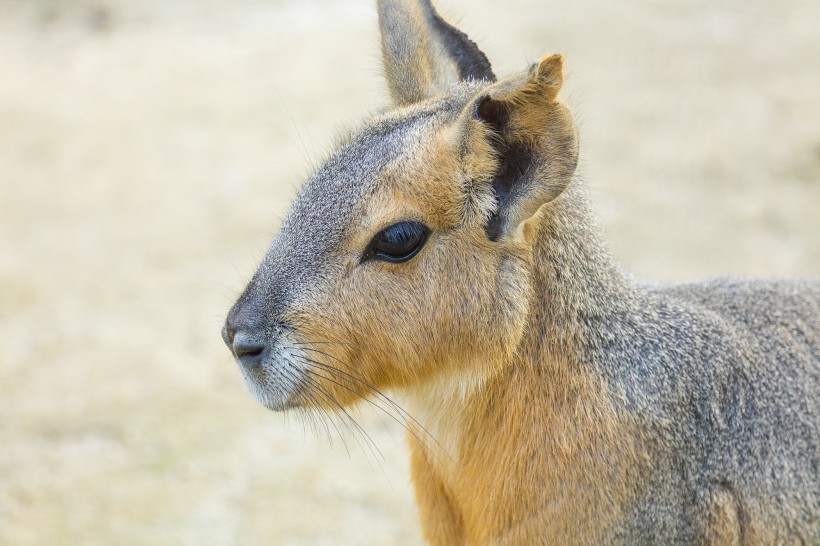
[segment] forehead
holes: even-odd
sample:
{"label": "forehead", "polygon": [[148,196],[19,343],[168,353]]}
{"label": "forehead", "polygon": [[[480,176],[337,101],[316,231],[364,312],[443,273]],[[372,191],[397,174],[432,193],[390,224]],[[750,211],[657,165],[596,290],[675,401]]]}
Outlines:
{"label": "forehead", "polygon": [[392,168],[415,156],[439,125],[452,120],[461,111],[466,93],[452,95],[439,102],[409,110],[392,112],[376,118],[340,145],[325,163],[304,183],[269,250],[248,288],[251,293],[260,291],[269,305],[276,309],[284,305],[297,294],[307,295],[321,284],[313,281],[329,273],[329,268],[338,267],[330,257],[347,235],[363,205],[385,179],[383,175],[388,168]]}
{"label": "forehead", "polygon": [[264,285],[269,298],[284,298],[298,287],[300,292],[312,284],[311,280],[331,266],[329,257],[346,235],[360,204],[378,187],[383,172],[391,165],[412,153],[412,149],[435,124],[437,116],[435,110],[400,116],[391,115],[376,119],[342,144],[320,168],[307,180],[299,192],[254,280],[254,284]]}
{"label": "forehead", "polygon": [[437,122],[436,112],[421,112],[407,117],[386,117],[378,119],[344,142],[318,170],[306,181],[296,197],[276,239],[275,246],[283,245],[288,246],[298,241],[303,249],[308,245],[314,254],[330,247],[341,239],[361,204],[379,185],[387,168],[412,154]]}
{"label": "forehead", "polygon": [[407,110],[390,112],[373,120],[341,144],[325,163],[306,181],[294,201],[277,238],[283,245],[293,242],[309,232],[313,238],[332,243],[340,240],[360,204],[377,188],[387,167],[403,160],[412,158],[415,153],[424,149],[424,141],[433,135],[437,126],[455,118],[471,95],[475,92],[474,85],[466,83],[454,89],[453,93],[439,101]]}

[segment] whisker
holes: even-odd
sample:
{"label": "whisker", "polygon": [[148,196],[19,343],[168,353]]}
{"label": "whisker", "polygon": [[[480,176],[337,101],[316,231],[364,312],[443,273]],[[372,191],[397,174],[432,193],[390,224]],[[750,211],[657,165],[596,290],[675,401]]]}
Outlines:
{"label": "whisker", "polygon": [[[305,364],[313,367],[317,366],[340,380],[353,384],[363,385],[370,394],[375,393],[376,400],[381,400],[393,411],[389,411],[370,398],[363,396],[356,391],[335,381],[331,381],[360,397],[396,422],[406,430],[415,440],[425,461],[429,473],[433,472],[429,454],[436,458],[442,455],[447,459],[452,461],[452,457],[438,440],[413,416],[362,376],[361,372],[329,353],[314,349],[316,345],[347,347],[354,346],[349,342],[337,339],[331,340],[326,339],[319,341],[292,343],[299,348],[312,351],[318,354],[324,354],[327,358],[331,358],[350,371],[353,375],[346,373],[334,366],[320,362],[304,356],[300,356]],[[334,324],[343,332],[348,328],[344,321],[335,320],[335,317],[325,315],[325,319]],[[422,434],[430,439],[437,449],[430,449],[418,434]],[[392,413],[397,412],[398,417]]]}
{"label": "whisker", "polygon": [[[316,404],[311,392],[305,393],[297,393],[296,400],[298,402],[305,402],[307,397],[309,398],[309,402],[313,402],[315,404],[307,404],[310,406],[319,408],[323,415],[318,418],[325,428],[328,440],[330,445],[333,446],[333,438],[327,423],[329,421],[331,426],[336,430],[339,438],[342,442],[346,452],[350,457],[350,451],[341,431],[328,413],[326,409]],[[284,371],[291,380],[298,380],[298,376],[295,370],[286,367],[283,371]],[[309,412],[303,412],[312,418],[314,417]]]}
{"label": "whisker", "polygon": [[352,343],[347,342],[327,341],[312,341],[308,342],[296,341],[292,341],[291,344],[296,346],[317,345],[343,345],[352,346]]}
{"label": "whisker", "polygon": [[[340,413],[346,417],[367,440],[372,447],[371,452],[374,447],[381,460],[387,460],[375,444],[372,439],[361,426],[339,402],[331,395],[327,389],[318,382],[314,377],[310,377],[310,375],[305,375],[304,378],[306,380],[323,394],[324,399],[337,407]],[[316,376],[325,379],[329,379],[319,374],[305,370]]]}
{"label": "whisker", "polygon": [[[315,394],[311,391],[297,391],[295,394],[295,400],[300,408],[300,417],[313,421],[319,417],[308,411],[301,409],[304,407],[318,407],[327,417],[327,411],[316,403]],[[292,367],[286,367],[282,369],[283,374],[292,381],[299,381],[299,371]],[[332,436],[325,420],[320,419],[325,428],[328,438],[330,444],[333,444]],[[331,419],[331,424],[336,428],[341,439],[341,434]],[[346,451],[347,446],[345,445]]]}
{"label": "whisker", "polygon": [[[377,388],[371,383],[365,379],[363,375],[357,370],[348,364],[331,354],[320,350],[309,347],[305,347],[302,349],[318,353],[328,357],[332,359],[348,369],[353,373],[357,374],[358,377],[348,376],[363,384],[370,390],[378,395],[393,406],[405,416],[420,426],[421,426],[412,416],[386,395]],[[340,373],[349,374],[337,369]]]}
{"label": "whisker", "polygon": [[[339,409],[335,414],[350,433],[361,449],[372,469],[373,467],[370,457],[367,457],[367,451],[364,446],[367,445],[368,449],[376,462],[379,469],[389,484],[390,480],[379,459],[386,460],[386,458],[381,451],[376,443],[349,412],[333,397],[331,393],[314,378],[310,374],[326,379],[325,377],[309,370],[304,370],[308,373],[302,376],[313,388],[318,390],[322,398]],[[342,418],[342,414],[346,417],[348,421],[354,425],[355,429],[351,429],[348,423]],[[365,442],[365,445],[358,439],[360,435]],[[358,430],[359,436],[355,434]]]}
{"label": "whisker", "polygon": [[[374,401],[360,395],[352,389],[326,376],[313,372],[316,375],[341,387],[358,396],[381,411],[402,426],[419,444],[422,450],[422,454],[427,462],[428,470],[432,471],[427,454],[428,450],[425,444],[415,431],[381,406],[375,403]],[[448,458],[453,459],[442,446],[441,450]],[[319,368],[330,372],[332,370],[339,371],[332,367],[328,368]],[[309,362],[305,362],[308,366],[316,368],[316,365]],[[430,451],[431,454],[438,455],[435,451]]]}
{"label": "whisker", "polygon": [[[330,405],[338,405],[331,395],[313,378],[309,376],[303,375],[302,377],[309,385],[312,390],[316,391],[315,394]],[[334,411],[334,415],[338,417],[341,424],[344,426],[360,447],[362,451],[366,453],[363,447],[356,436],[355,430],[351,428],[348,422],[340,416],[339,412]],[[319,409],[328,415],[324,407],[323,409],[314,396],[313,399],[315,405],[310,409]],[[344,441],[342,431],[336,426],[340,438]],[[354,420],[348,415],[348,420]]]}
{"label": "whisker", "polygon": [[[317,361],[308,357],[300,357],[311,363],[345,376],[351,380],[360,384],[373,393],[379,398],[390,405],[394,409],[403,417],[411,422],[423,432],[426,437],[430,438],[447,457],[452,460],[451,456],[436,438],[418,421],[398,404],[365,379],[359,372],[349,365],[332,355],[322,351],[308,347],[304,347],[304,349],[319,353],[335,360],[360,377],[355,377],[333,366],[323,363]],[[413,431],[408,428],[406,423],[402,423],[394,416],[379,406],[375,405],[380,409],[402,425],[409,432],[414,435],[417,440],[421,442],[421,439]],[[365,398],[368,402],[373,403],[371,400]]]}

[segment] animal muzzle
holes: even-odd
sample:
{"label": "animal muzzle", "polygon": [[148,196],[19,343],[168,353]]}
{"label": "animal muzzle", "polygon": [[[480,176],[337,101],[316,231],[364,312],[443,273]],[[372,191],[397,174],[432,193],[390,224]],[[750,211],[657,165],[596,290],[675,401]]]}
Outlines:
{"label": "animal muzzle", "polygon": [[221,332],[224,341],[238,362],[245,368],[250,370],[259,366],[265,359],[270,349],[265,339],[264,328],[259,324],[258,315],[248,306],[238,303],[231,310]]}

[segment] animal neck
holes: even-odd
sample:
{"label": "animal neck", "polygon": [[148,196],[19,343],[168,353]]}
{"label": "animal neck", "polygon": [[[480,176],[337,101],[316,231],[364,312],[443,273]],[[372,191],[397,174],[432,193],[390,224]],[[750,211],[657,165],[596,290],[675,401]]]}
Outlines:
{"label": "animal neck", "polygon": [[[582,366],[583,356],[581,352],[587,341],[586,319],[608,313],[630,301],[631,285],[624,272],[615,265],[600,239],[589,212],[583,188],[573,183],[559,198],[542,208],[527,229],[532,229],[532,299],[527,322],[528,326],[512,358],[499,367],[478,363],[466,373],[462,370],[440,376],[409,393],[414,414],[449,457],[459,453],[458,446],[476,410],[500,402],[512,404],[511,397],[549,397],[557,405],[580,392],[590,394],[590,401],[600,400],[604,389],[599,374]],[[589,385],[590,389],[578,389],[582,384]],[[551,392],[535,392],[545,388]]]}
{"label": "animal neck", "polygon": [[576,353],[586,344],[588,319],[617,312],[630,305],[634,298],[634,284],[623,270],[615,264],[600,237],[591,212],[583,185],[576,181],[558,198],[544,206],[533,219],[532,268],[533,295],[528,322],[529,328],[525,333],[518,354],[537,360],[548,359],[553,352]]}

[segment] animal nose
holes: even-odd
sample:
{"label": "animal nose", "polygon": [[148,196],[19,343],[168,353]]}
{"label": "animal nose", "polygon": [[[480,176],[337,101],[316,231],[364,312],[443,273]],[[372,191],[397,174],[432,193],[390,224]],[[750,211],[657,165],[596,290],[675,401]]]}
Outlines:
{"label": "animal nose", "polygon": [[248,336],[243,335],[243,332],[239,332],[234,337],[232,348],[234,355],[243,367],[248,368],[252,368],[258,366],[264,359],[267,353],[267,345],[259,340],[254,339]]}
{"label": "animal nose", "polygon": [[221,332],[223,340],[240,364],[246,368],[252,368],[261,364],[268,352],[267,345],[254,319],[255,313],[251,313],[246,309],[236,308],[231,310]]}

